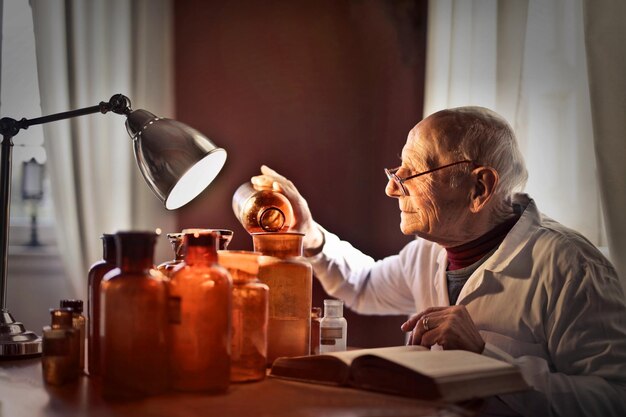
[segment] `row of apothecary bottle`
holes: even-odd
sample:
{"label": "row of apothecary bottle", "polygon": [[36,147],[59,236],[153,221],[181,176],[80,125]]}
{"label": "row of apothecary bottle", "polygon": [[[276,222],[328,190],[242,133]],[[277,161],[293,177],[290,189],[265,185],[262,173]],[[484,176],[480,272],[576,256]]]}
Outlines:
{"label": "row of apothecary bottle", "polygon": [[[263,354],[263,348],[266,344],[266,315],[257,315],[259,309],[267,310],[267,293],[266,286],[255,284],[253,276],[258,269],[257,256],[253,253],[228,253],[224,251],[219,258],[231,265],[230,261],[237,261],[237,267],[234,271],[233,280],[245,285],[236,285],[233,289],[233,303],[234,321],[238,316],[243,322],[233,324],[231,352],[237,359],[231,368],[231,382],[256,380],[263,378],[266,358]],[[51,325],[43,328],[43,359],[42,363],[44,380],[50,384],[59,385],[76,380],[85,368],[85,348],[86,320],[83,314],[83,300],[61,300],[59,308],[51,309]],[[346,350],[347,324],[342,312],[343,302],[339,300],[324,300],[324,318],[321,314],[322,308],[312,307],[311,312],[310,352],[312,355]],[[182,259],[182,253],[177,253],[178,261],[168,262],[159,267],[169,270]],[[250,320],[246,320],[246,315],[254,315]],[[249,335],[247,339],[243,339],[244,333]],[[252,345],[244,340],[253,341]],[[182,239],[178,236],[177,243]],[[260,350],[254,346],[261,346]]]}
{"label": "row of apothecary bottle", "polygon": [[157,235],[150,232],[122,232],[103,236],[103,260],[92,267],[89,273],[88,326],[88,371],[90,375],[101,375],[104,397],[114,399],[127,399],[157,394],[170,389],[189,391],[225,391],[231,381],[250,381],[264,378],[267,366],[277,357],[307,355],[310,351],[311,267],[299,257],[302,253],[302,235],[297,233],[256,233],[252,235],[255,252],[225,250],[233,232],[224,230],[186,229],[181,234],[169,234],[177,259],[153,268],[153,253]]}

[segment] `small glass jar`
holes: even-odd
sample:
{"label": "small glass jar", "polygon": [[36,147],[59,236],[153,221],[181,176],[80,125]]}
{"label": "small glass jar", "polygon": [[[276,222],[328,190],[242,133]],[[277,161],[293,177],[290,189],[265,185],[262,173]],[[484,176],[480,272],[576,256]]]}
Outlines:
{"label": "small glass jar", "polygon": [[73,310],[69,308],[50,309],[51,317],[51,325],[43,327],[42,356],[42,362],[43,378],[46,383],[53,385],[60,385],[74,381],[79,377],[79,360],[80,348],[79,333],[73,326]]}
{"label": "small glass jar", "polygon": [[269,303],[268,344],[267,362],[270,366],[276,358],[283,356],[291,357],[310,355],[310,336],[312,293],[312,270],[310,264],[302,258],[302,245],[303,233],[252,233],[254,250],[267,255],[260,260],[259,279],[270,288]]}
{"label": "small glass jar", "polygon": [[183,262],[184,258],[184,254],[182,249],[183,239],[183,233],[168,233],[167,237],[172,247],[174,254],[174,259],[169,261],[164,262],[157,266],[157,270],[164,274],[165,276],[169,277],[174,269]]}
{"label": "small glass jar", "polygon": [[267,334],[269,291],[268,286],[260,282],[257,277],[259,268],[258,260],[261,254],[247,251],[218,251],[218,263],[228,269],[233,280],[232,330],[231,371],[230,376],[231,382],[240,382],[260,380],[265,378],[267,357]]}
{"label": "small glass jar", "polygon": [[167,350],[169,345],[168,319],[169,315],[167,278],[153,267],[154,246],[157,236],[154,232],[138,232],[130,231],[116,233],[116,242],[118,253],[118,267],[105,275],[101,287],[102,316],[101,327],[103,394],[105,399],[114,400],[129,400],[162,393],[167,390],[169,377]]}
{"label": "small glass jar", "polygon": [[60,308],[69,308],[73,310],[72,321],[72,325],[79,333],[79,369],[81,373],[84,372],[85,366],[85,347],[86,325],[86,320],[83,314],[83,300],[66,299],[60,301]]}
{"label": "small glass jar", "polygon": [[320,323],[320,354],[324,353],[345,351],[347,347],[347,322],[343,315],[343,300],[328,299],[324,301],[324,316]]}
{"label": "small glass jar", "polygon": [[232,281],[228,271],[217,264],[217,254],[218,234],[203,229],[184,233],[183,242],[185,258],[182,264],[173,272],[170,283],[170,327],[172,338],[169,359],[172,373],[171,380],[172,388],[183,391],[205,391],[222,392],[228,389],[230,378]]}
{"label": "small glass jar", "polygon": [[100,348],[101,344],[100,337],[100,324],[101,320],[100,315],[100,293],[101,283],[104,275],[117,267],[117,254],[115,238],[115,234],[103,234],[101,238],[103,245],[103,259],[93,264],[88,273],[88,315],[87,319],[88,331],[87,355],[88,361],[88,371],[90,376],[95,376],[100,375],[100,369],[101,359]]}

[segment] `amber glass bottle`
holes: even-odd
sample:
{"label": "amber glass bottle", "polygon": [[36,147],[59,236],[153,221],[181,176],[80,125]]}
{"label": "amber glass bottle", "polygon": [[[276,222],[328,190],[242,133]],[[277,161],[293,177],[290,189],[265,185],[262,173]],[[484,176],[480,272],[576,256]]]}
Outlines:
{"label": "amber glass bottle", "polygon": [[118,268],[109,272],[104,278],[101,287],[102,316],[101,328],[104,332],[101,339],[102,356],[103,394],[106,399],[133,399],[161,393],[167,390],[169,373],[167,364],[169,339],[168,328],[168,299],[167,278],[153,267],[154,247],[157,235],[152,232],[117,232],[116,237],[118,256]]}
{"label": "amber glass bottle", "polygon": [[103,245],[103,259],[93,264],[88,273],[88,312],[87,316],[88,336],[88,372],[90,376],[100,375],[100,363],[101,359],[100,350],[100,289],[102,280],[105,274],[117,267],[117,256],[115,234],[103,234],[101,238]]}
{"label": "amber glass bottle", "polygon": [[310,265],[302,259],[302,239],[304,235],[300,233],[254,233],[253,238],[254,250],[270,257],[260,259],[259,279],[270,287],[269,308],[268,339],[268,366],[279,356],[297,356],[310,355],[310,333],[312,294],[312,270]]}
{"label": "amber glass bottle", "polygon": [[228,272],[217,264],[217,254],[218,234],[212,232],[199,230],[189,233],[185,233],[183,239],[183,247],[185,258],[182,265],[174,271],[169,284],[172,310],[170,324],[172,339],[169,359],[171,370],[171,384],[174,389],[185,391],[210,391],[221,392],[227,390],[230,376],[232,280]]}
{"label": "amber glass bottle", "polygon": [[73,310],[72,319],[72,324],[75,330],[77,330],[79,334],[79,369],[80,373],[84,372],[85,366],[85,348],[86,326],[86,319],[83,314],[83,301],[74,299],[66,299],[60,301],[60,308],[69,308]]}
{"label": "amber glass bottle", "polygon": [[51,325],[43,327],[42,356],[42,365],[44,381],[49,384],[56,385],[61,385],[65,383],[75,381],[79,374],[79,358],[80,350],[79,331],[73,327],[73,310],[69,308],[50,309],[51,317]]}
{"label": "amber glass bottle", "polygon": [[260,380],[266,376],[267,349],[267,334],[269,291],[268,286],[260,282],[257,277],[259,268],[258,260],[261,254],[247,251],[218,251],[218,263],[227,268],[233,280],[232,318],[231,369],[230,378],[232,382],[240,382]]}
{"label": "amber glass bottle", "polygon": [[164,262],[158,265],[157,269],[165,275],[169,277],[171,273],[177,266],[181,264],[184,258],[184,254],[182,249],[183,239],[183,233],[168,233],[167,237],[172,247],[174,254],[174,259],[169,261]]}
{"label": "amber glass bottle", "polygon": [[232,207],[235,215],[246,230],[250,233],[287,231],[293,222],[293,211],[290,203],[288,199],[280,193],[269,189],[256,189],[248,182],[243,184],[235,191],[232,201]]}

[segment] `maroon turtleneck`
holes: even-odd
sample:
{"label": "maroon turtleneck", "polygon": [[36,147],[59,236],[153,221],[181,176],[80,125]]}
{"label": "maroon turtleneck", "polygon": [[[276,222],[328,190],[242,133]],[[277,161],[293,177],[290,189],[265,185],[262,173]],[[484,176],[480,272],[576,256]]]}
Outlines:
{"label": "maroon turtleneck", "polygon": [[518,220],[520,216],[515,216],[498,225],[488,232],[480,237],[467,243],[451,248],[446,248],[449,263],[448,270],[458,270],[469,266],[476,262],[501,243]]}

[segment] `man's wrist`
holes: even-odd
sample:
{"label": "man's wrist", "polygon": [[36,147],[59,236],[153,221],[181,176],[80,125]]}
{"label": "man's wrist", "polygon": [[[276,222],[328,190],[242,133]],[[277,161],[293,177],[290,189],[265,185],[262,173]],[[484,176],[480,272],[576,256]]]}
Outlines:
{"label": "man's wrist", "polygon": [[321,253],[325,244],[325,236],[323,232],[319,227],[315,226],[315,232],[317,232],[322,239],[316,239],[314,240],[321,243],[316,244],[318,245],[304,247],[303,252],[304,257],[313,257]]}

